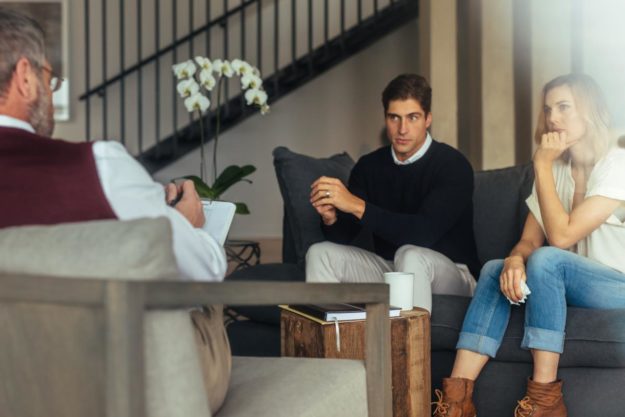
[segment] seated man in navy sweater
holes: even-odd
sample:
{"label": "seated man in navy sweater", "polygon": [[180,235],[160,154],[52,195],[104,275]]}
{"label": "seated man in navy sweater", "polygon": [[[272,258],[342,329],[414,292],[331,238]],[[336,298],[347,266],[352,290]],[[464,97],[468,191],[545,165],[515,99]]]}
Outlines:
{"label": "seated man in navy sweater", "polygon": [[[351,173],[347,187],[337,178],[321,177],[312,184],[311,202],[321,217],[327,241],[310,246],[306,259],[306,281],[311,282],[383,282],[383,273],[394,271],[414,273],[414,305],[431,311],[431,293],[472,296],[476,283],[473,276],[478,276],[479,268],[472,224],[473,171],[468,161],[460,152],[445,144],[432,139],[428,131],[432,122],[431,103],[431,88],[424,77],[412,73],[394,78],[383,91],[382,98],[387,135],[391,145],[383,147],[360,158]],[[362,229],[372,234],[375,253],[348,245]]]}
{"label": "seated man in navy sweater", "polygon": [[[178,188],[171,183],[166,190],[151,179],[149,175],[119,143],[111,141],[73,143],[50,138],[54,128],[52,93],[61,86],[62,81],[46,58],[43,31],[35,21],[21,14],[0,7],[0,194],[0,228],[36,224],[42,225],[93,220],[112,219],[128,220],[143,217],[167,217],[172,225],[173,249],[181,277],[188,279],[206,281],[222,281],[225,275],[226,261],[224,250],[219,243],[201,228],[205,221],[201,203],[192,183],[188,181]],[[181,191],[183,196],[174,208],[165,202],[174,200]]]}

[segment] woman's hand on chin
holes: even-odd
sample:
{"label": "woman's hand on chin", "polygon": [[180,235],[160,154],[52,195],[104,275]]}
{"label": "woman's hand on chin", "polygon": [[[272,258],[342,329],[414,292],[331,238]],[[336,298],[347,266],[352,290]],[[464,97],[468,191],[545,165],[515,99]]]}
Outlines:
{"label": "woman's hand on chin", "polygon": [[537,165],[550,165],[564,153],[569,148],[579,142],[579,139],[572,140],[568,140],[568,134],[564,131],[560,132],[554,131],[542,135],[541,142],[534,155],[533,162]]}

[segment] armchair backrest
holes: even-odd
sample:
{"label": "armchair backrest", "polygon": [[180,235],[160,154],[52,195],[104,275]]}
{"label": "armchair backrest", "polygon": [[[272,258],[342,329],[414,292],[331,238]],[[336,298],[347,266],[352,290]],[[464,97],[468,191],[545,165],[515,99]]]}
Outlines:
{"label": "armchair backrest", "polygon": [[[58,298],[82,301],[68,304],[41,303],[36,299],[0,303],[0,333],[4,342],[0,350],[0,374],[4,383],[0,383],[0,416],[104,416],[107,393],[118,393],[117,400],[109,415],[116,415],[130,401],[129,394],[147,398],[147,412],[150,417],[198,415],[210,416],[190,318],[187,311],[151,311],[134,324],[125,302],[133,297],[123,291],[123,283],[130,281],[177,279],[178,273],[172,247],[171,225],[166,218],[128,221],[101,221],[50,226],[32,226],[3,229],[0,233],[0,276],[6,277],[26,275],[67,279],[85,278],[72,286],[51,285],[44,293],[53,295],[63,289]],[[129,348],[127,342],[131,337],[123,327],[118,326],[107,333],[106,329],[117,320],[130,320],[130,331],[144,333],[140,348],[145,348],[146,365],[122,362]],[[145,392],[122,392],[127,381],[131,386],[138,377],[142,382],[145,369]],[[107,384],[103,375],[114,372],[119,384]],[[121,358],[119,368],[111,367],[111,355]],[[104,287],[98,278],[107,278],[113,285]],[[108,310],[100,307],[108,303],[113,303]]]}

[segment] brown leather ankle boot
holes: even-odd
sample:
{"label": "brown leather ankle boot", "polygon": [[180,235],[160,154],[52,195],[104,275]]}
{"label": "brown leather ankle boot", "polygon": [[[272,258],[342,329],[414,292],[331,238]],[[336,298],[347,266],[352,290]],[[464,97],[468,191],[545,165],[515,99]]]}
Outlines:
{"label": "brown leather ankle boot", "polygon": [[567,410],[563,400],[562,389],[562,381],[558,380],[551,383],[538,383],[529,378],[528,380],[526,396],[522,400],[518,401],[518,405],[515,410],[514,417],[567,417]]}
{"label": "brown leather ankle boot", "polygon": [[436,406],[432,417],[476,417],[476,410],[472,401],[472,397],[474,385],[474,381],[463,378],[445,378],[443,381],[443,391],[437,389],[434,393],[438,396],[438,401],[431,403]]}

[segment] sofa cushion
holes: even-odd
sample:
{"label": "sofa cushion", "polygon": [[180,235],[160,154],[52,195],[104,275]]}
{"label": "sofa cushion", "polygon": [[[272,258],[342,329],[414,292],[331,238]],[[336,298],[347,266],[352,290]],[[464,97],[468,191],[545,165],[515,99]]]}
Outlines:
{"label": "sofa cushion", "polygon": [[310,245],[325,240],[321,229],[319,216],[310,203],[310,186],[318,178],[323,175],[338,178],[347,183],[350,172],[354,164],[353,159],[346,153],[337,154],[327,158],[315,158],[290,151],[287,147],[276,147],[273,152],[275,170],[285,209],[284,215],[293,241],[291,246],[286,240],[286,232],[283,253],[283,261],[304,264],[306,253]]}
{"label": "sofa cushion", "polygon": [[479,260],[484,263],[492,259],[504,258],[518,241],[528,212],[525,200],[530,193],[533,181],[533,169],[531,163],[526,165],[507,168],[483,171],[475,173],[474,200],[474,228]]}
{"label": "sofa cushion", "polygon": [[129,220],[125,221],[111,220],[71,223],[49,226],[31,226],[13,227],[0,230],[0,272],[63,277],[131,279],[141,280],[175,278],[178,274],[172,248],[171,225],[166,218]]}
{"label": "sofa cushion", "polygon": [[[601,367],[612,368],[625,367],[625,309],[601,310],[568,307],[564,353],[560,360],[560,367]],[[464,318],[465,313],[471,300],[467,297],[444,295],[434,295],[431,323],[432,351],[454,350]],[[523,362],[532,363],[530,351],[520,348],[524,327],[524,307],[512,307],[510,321],[501,346],[494,361]]]}
{"label": "sofa cushion", "polygon": [[298,358],[255,358],[234,356],[233,360],[232,379],[227,398],[217,417],[241,417],[258,416],[287,417],[295,416],[302,417],[358,417],[367,416],[366,375],[364,362],[355,360]]}

